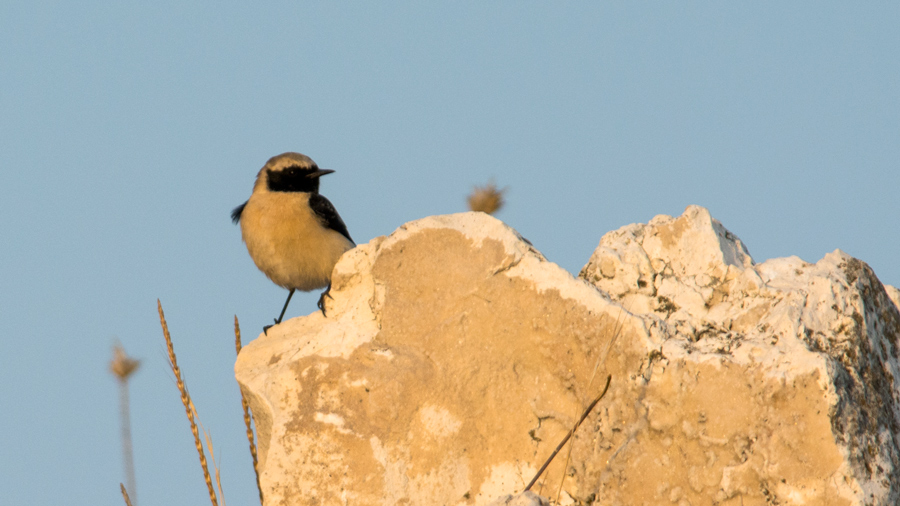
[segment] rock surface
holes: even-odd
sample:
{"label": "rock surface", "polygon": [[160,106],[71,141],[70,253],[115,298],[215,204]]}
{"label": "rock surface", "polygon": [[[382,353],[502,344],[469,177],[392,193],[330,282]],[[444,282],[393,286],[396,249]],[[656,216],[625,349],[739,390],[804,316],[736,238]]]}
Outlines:
{"label": "rock surface", "polygon": [[[701,208],[690,206],[681,218],[657,217],[646,225],[632,225],[605,235],[578,279],[546,260],[514,231],[488,215],[472,213],[424,218],[347,252],[335,268],[327,319],[318,312],[278,325],[241,350],[235,375],[252,406],[258,433],[261,480],[267,506],[294,504],[486,504],[521,491],[611,374],[611,390],[577,432],[571,452],[562,451],[533,490],[554,498],[561,481],[569,504],[897,504],[900,499],[900,464],[897,349],[900,327],[896,290],[883,287],[865,264],[838,251],[811,265],[791,257],[754,265],[744,246]],[[537,495],[514,498],[530,505]]]}
{"label": "rock surface", "polygon": [[[656,355],[649,355],[644,371],[645,385],[633,384],[634,411],[624,423],[632,435],[624,438],[601,427],[600,447],[608,446],[618,457],[607,465],[583,467],[584,484],[592,482],[607,497],[633,505],[637,496],[652,503],[663,499],[694,504],[897,504],[900,499],[900,465],[898,383],[900,319],[896,305],[867,265],[837,250],[813,265],[794,257],[770,260],[755,266],[742,243],[700,207],[691,206],[678,219],[660,215],[646,225],[631,225],[605,235],[581,274],[643,320],[656,338]],[[597,449],[582,448],[584,462]]]}
{"label": "rock surface", "polygon": [[507,495],[491,502],[488,506],[549,506],[549,502],[544,498],[537,495],[530,491],[515,495]]}

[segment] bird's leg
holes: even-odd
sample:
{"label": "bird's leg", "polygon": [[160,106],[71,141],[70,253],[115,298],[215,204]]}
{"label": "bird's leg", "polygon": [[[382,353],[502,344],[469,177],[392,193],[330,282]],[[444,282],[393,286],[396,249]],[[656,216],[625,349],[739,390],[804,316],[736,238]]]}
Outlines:
{"label": "bird's leg", "polygon": [[[282,320],[295,289],[291,289],[288,296],[283,308],[278,318],[274,320],[274,325],[275,325],[280,324]],[[269,325],[264,327],[264,334],[268,335],[267,334],[267,330],[273,326],[273,325]]]}
{"label": "bird's leg", "polygon": [[275,321],[275,324],[279,324],[282,320],[287,308],[292,296],[295,291],[295,289],[290,289],[289,294],[287,298],[283,308],[279,316]]}
{"label": "bird's leg", "polygon": [[319,299],[317,303],[317,307],[322,311],[323,316],[327,316],[325,306],[324,300],[326,296],[333,300],[333,297],[330,296],[331,283],[329,282],[328,286],[327,286],[325,291],[321,294]]}

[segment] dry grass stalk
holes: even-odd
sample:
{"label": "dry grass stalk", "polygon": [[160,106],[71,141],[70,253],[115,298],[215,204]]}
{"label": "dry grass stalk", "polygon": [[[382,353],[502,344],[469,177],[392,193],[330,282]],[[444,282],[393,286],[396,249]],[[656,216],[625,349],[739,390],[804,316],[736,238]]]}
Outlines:
{"label": "dry grass stalk", "polygon": [[[558,445],[551,455],[545,462],[528,485],[525,487],[524,491],[528,491],[532,487],[562,448],[569,440],[577,429],[587,417],[596,405],[607,393],[612,376],[608,376],[605,388],[603,390],[599,396],[594,399],[591,403],[584,411],[582,415],[572,428]],[[557,503],[559,502],[557,497]]]}
{"label": "dry grass stalk", "polygon": [[136,497],[136,482],[134,464],[130,417],[128,381],[131,376],[139,367],[140,361],[128,357],[121,345],[117,343],[113,349],[113,358],[110,363],[110,370],[119,381],[121,433],[123,454],[123,463],[128,487]]}
{"label": "dry grass stalk", "polygon": [[213,506],[218,506],[216,494],[208,468],[206,457],[199,434],[192,402],[183,381],[180,369],[177,364],[177,360],[174,349],[160,301],[158,299],[158,310],[161,324],[167,346],[169,360],[171,369],[176,379],[176,384],[181,395],[181,399],[185,408],[195,442],[204,476],[208,489],[211,502]]}
{"label": "dry grass stalk", "polygon": [[504,204],[503,194],[507,189],[498,189],[493,182],[489,182],[488,184],[482,187],[476,186],[468,197],[467,200],[470,211],[479,211],[489,214],[493,214],[499,210]]}
{"label": "dry grass stalk", "polygon": [[[610,350],[617,339],[622,329],[620,326],[621,319],[623,312],[620,307],[620,311],[617,316],[613,331],[613,335],[603,352],[598,357],[596,362],[586,391],[591,392],[594,380],[598,371],[601,367],[605,369],[608,356]],[[566,471],[571,458],[571,454],[574,444],[568,446],[565,462],[563,469],[563,474],[559,484],[556,496],[556,501],[558,504],[565,479]],[[604,396],[609,385],[609,377],[608,377],[606,386],[603,392],[598,399]],[[576,429],[580,425],[581,421],[578,421],[572,429],[572,435]],[[591,408],[586,411],[589,412]]]}
{"label": "dry grass stalk", "polygon": [[132,503],[130,499],[124,484],[120,483],[120,489],[124,499],[126,506],[132,506]]}
{"label": "dry grass stalk", "polygon": [[208,431],[206,430],[201,421],[195,405],[191,399],[189,399],[191,409],[198,424],[203,433],[206,445],[206,449],[209,453],[209,457],[215,471],[215,475],[216,487],[218,492],[218,496],[221,500],[223,506],[225,506],[224,494],[222,488],[219,466],[216,463],[212,441]]}
{"label": "dry grass stalk", "polygon": [[[251,425],[251,415],[249,405],[241,389],[241,399],[244,415],[244,420],[246,428],[246,433],[249,444],[250,451],[252,459],[253,467],[256,477],[256,482],[259,492],[260,504],[264,503],[260,482],[258,468],[258,458],[254,434]],[[241,337],[239,323],[236,314],[234,318],[235,340],[236,354],[239,354],[242,348]]]}

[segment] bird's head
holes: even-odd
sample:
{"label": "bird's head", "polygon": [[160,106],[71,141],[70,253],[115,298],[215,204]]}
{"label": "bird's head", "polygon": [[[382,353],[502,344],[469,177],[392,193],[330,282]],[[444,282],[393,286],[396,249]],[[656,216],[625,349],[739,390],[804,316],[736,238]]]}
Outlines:
{"label": "bird's head", "polygon": [[319,188],[319,177],[334,172],[334,170],[320,169],[312,159],[300,153],[288,152],[270,158],[259,173],[253,191],[288,192],[302,192],[317,193]]}

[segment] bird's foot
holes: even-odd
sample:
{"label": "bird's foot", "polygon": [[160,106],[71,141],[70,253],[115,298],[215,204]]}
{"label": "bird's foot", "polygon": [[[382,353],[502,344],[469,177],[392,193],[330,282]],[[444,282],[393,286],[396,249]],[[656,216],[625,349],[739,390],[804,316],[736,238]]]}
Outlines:
{"label": "bird's foot", "polygon": [[274,322],[274,324],[265,326],[263,328],[265,336],[266,335],[267,335],[268,328],[269,329],[276,325],[281,323],[281,320],[279,319],[275,319]]}
{"label": "bird's foot", "polygon": [[321,294],[319,299],[317,303],[317,307],[321,310],[322,314],[327,317],[326,313],[325,304],[325,297],[327,296],[328,298],[333,300],[333,298],[330,294],[331,285],[330,282],[325,291]]}

